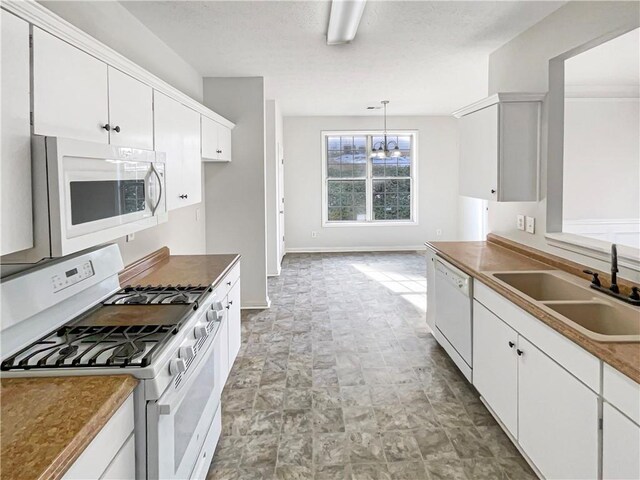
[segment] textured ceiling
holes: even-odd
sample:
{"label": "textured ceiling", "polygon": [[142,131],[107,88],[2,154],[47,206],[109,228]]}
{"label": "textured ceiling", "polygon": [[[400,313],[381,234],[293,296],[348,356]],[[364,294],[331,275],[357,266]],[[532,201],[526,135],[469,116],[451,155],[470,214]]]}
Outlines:
{"label": "textured ceiling", "polygon": [[278,100],[285,115],[360,115],[373,113],[364,108],[389,98],[389,115],[448,114],[455,109],[485,96],[487,92],[488,55],[493,51],[561,6],[566,2],[543,1],[501,1],[493,2],[369,1],[366,6],[355,41],[348,45],[327,47],[325,37],[330,8],[329,1],[122,1],[126,8],[204,76],[264,76],[267,96]]}

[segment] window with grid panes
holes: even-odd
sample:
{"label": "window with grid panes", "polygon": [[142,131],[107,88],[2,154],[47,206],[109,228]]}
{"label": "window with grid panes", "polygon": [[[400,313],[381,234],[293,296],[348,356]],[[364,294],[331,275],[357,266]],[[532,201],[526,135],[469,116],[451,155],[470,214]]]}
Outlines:
{"label": "window with grid panes", "polygon": [[395,133],[387,135],[387,143],[396,142],[400,150],[400,155],[383,158],[371,157],[372,149],[385,138],[379,134],[372,134],[339,132],[339,134],[324,134],[325,150],[325,177],[323,181],[325,192],[325,223],[370,223],[411,222],[414,217],[412,197],[414,193],[414,153],[415,135],[411,133],[401,134]]}

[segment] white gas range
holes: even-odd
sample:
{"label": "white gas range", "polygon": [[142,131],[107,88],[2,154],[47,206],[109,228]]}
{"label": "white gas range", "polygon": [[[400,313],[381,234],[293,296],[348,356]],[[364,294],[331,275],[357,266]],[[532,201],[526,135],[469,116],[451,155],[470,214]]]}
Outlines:
{"label": "white gas range", "polygon": [[173,286],[119,287],[118,272],[124,268],[118,247],[110,245],[60,259],[4,279],[0,285],[2,322],[1,330],[2,376],[41,376],[130,374],[141,381],[134,393],[137,478],[169,478],[184,479],[205,477],[220,434],[220,398],[223,375],[218,370],[228,362],[220,356],[227,352],[221,326],[224,308],[209,286]]}

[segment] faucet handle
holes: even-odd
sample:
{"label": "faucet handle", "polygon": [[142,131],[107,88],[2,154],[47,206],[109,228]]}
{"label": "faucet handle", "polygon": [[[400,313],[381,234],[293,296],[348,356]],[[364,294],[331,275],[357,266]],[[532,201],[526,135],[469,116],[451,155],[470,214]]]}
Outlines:
{"label": "faucet handle", "polygon": [[631,289],[632,291],[630,295],[629,294],[629,299],[636,301],[640,301],[640,298],[639,287],[633,286]]}
{"label": "faucet handle", "polygon": [[600,287],[601,283],[599,279],[599,273],[591,271],[592,270],[583,270],[583,273],[585,273],[592,276],[593,277],[591,283],[592,285]]}

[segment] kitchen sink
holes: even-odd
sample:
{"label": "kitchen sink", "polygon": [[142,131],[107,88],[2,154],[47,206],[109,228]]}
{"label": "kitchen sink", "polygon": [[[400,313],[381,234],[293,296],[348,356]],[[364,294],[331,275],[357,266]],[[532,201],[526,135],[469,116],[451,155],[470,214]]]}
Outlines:
{"label": "kitchen sink", "polygon": [[585,288],[575,284],[559,276],[554,272],[539,271],[537,272],[511,272],[493,273],[494,277],[535,300],[542,301],[571,300],[589,300],[593,298],[594,294],[589,288]]}
{"label": "kitchen sink", "polygon": [[491,276],[515,293],[523,294],[533,300],[542,310],[594,340],[602,342],[640,342],[640,309],[615,300],[590,288],[587,281],[563,271],[530,271],[490,272]]}
{"label": "kitchen sink", "polygon": [[589,336],[597,340],[608,341],[636,342],[640,340],[640,311],[632,307],[616,306],[595,301],[597,302],[568,302],[546,303],[546,306],[590,332]]}

